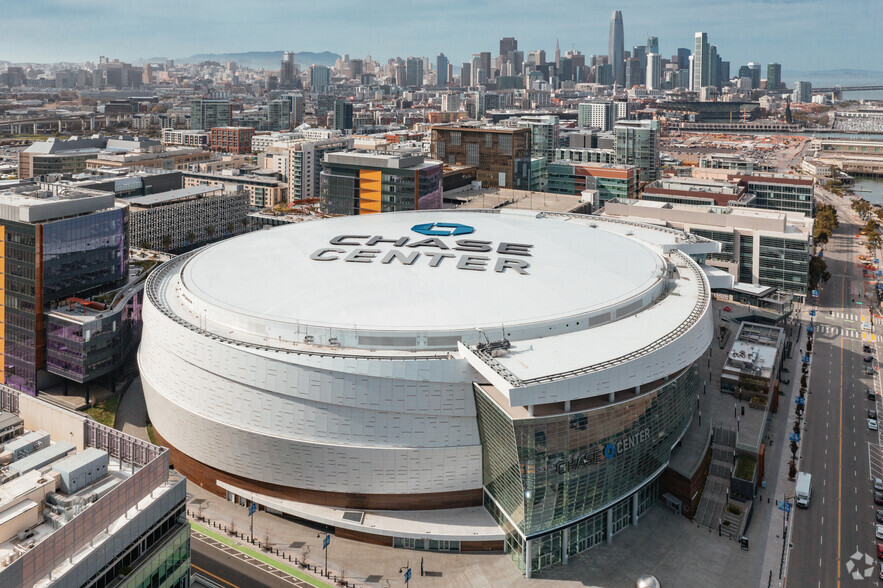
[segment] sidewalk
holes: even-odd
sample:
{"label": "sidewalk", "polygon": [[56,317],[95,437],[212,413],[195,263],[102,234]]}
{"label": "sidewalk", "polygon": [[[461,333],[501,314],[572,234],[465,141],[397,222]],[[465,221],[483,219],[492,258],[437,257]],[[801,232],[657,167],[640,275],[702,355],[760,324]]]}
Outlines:
{"label": "sidewalk", "polygon": [[[795,400],[800,386],[801,366],[799,349],[806,341],[803,324],[796,318],[792,323],[796,325],[798,336],[793,345],[792,357],[786,364],[792,377],[785,394],[780,400],[778,417],[769,428],[769,437],[772,441],[772,446],[768,447],[767,462],[766,488],[761,490],[755,503],[755,507],[766,515],[766,522],[753,521],[751,525],[764,524],[767,531],[761,547],[765,554],[759,583],[760,587],[780,586],[787,573],[787,559],[783,567],[783,547],[787,544],[783,534],[786,513],[777,507],[776,500],[781,500],[786,496],[793,496],[795,483],[788,478],[788,463],[791,458],[788,437],[794,417]],[[799,464],[802,451],[802,443],[798,453],[797,463]],[[808,385],[812,375],[811,366],[808,375]],[[788,549],[784,553],[787,558]]]}

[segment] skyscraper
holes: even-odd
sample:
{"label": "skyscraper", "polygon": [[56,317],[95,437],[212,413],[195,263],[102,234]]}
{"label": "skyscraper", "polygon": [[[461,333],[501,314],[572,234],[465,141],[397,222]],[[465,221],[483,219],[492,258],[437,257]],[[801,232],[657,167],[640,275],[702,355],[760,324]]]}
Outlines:
{"label": "skyscraper", "polygon": [[294,52],[288,51],[284,52],[281,64],[279,82],[283,87],[292,85],[294,81],[296,68],[294,60],[295,56]]}
{"label": "skyscraper", "polygon": [[310,92],[314,94],[326,92],[330,84],[330,70],[328,67],[320,65],[311,65],[309,70],[310,74]]}
{"label": "skyscraper", "polygon": [[659,48],[658,37],[654,36],[648,36],[646,46],[646,52],[647,54],[651,53],[655,53],[659,54]]}
{"label": "skyscraper", "polygon": [[508,56],[510,51],[516,51],[518,48],[517,40],[512,37],[505,37],[501,39],[499,44],[501,56]]}
{"label": "skyscraper", "polygon": [[409,57],[406,62],[406,86],[418,88],[423,85],[423,60],[420,58]]}
{"label": "skyscraper", "polygon": [[639,59],[633,57],[625,60],[625,88],[631,88],[643,84],[644,82],[643,68],[641,67],[641,63]]}
{"label": "skyscraper", "polygon": [[334,106],[334,128],[338,130],[349,130],[353,128],[353,104],[342,100],[336,100]]}
{"label": "skyscraper", "polygon": [[709,85],[710,79],[709,49],[707,33],[701,32],[696,32],[695,39],[694,50],[692,56],[693,58],[690,89],[698,92],[700,88]]}
{"label": "skyscraper", "polygon": [[797,81],[794,85],[792,100],[799,103],[810,103],[812,100],[812,84],[808,81]]}
{"label": "skyscraper", "polygon": [[777,63],[769,63],[767,67],[767,82],[766,89],[769,91],[776,91],[780,89],[781,85],[781,65]]}
{"label": "skyscraper", "polygon": [[748,62],[748,67],[750,72],[750,76],[752,80],[752,89],[760,89],[761,72],[761,68],[760,64],[752,62]]}
{"label": "skyscraper", "polygon": [[677,53],[677,59],[678,69],[683,70],[688,70],[689,66],[689,58],[691,54],[690,50],[686,48],[678,48]]}
{"label": "skyscraper", "polygon": [[619,87],[625,85],[624,50],[624,38],[622,14],[619,10],[613,12],[610,24],[608,62],[612,66],[613,80]]}
{"label": "skyscraper", "polygon": [[560,52],[559,41],[557,37],[556,39],[556,46],[554,56],[554,61],[556,68],[556,69],[560,67]]}
{"label": "skyscraper", "polygon": [[620,121],[616,123],[614,129],[616,138],[615,149],[616,164],[627,165],[633,165],[639,168],[639,178],[641,182],[651,182],[657,179],[659,172],[658,142],[659,122],[654,120],[643,120],[639,121]]}
{"label": "skyscraper", "polygon": [[448,77],[448,58],[443,53],[439,53],[436,59],[436,73],[437,85],[441,86],[447,84],[449,80]]}
{"label": "skyscraper", "polygon": [[491,79],[493,76],[493,70],[491,62],[491,52],[479,52],[480,62],[480,66],[484,73],[486,79]]}
{"label": "skyscraper", "polygon": [[646,81],[646,89],[655,90],[661,89],[662,70],[661,69],[661,56],[657,53],[649,53],[647,56]]}
{"label": "skyscraper", "polygon": [[461,86],[468,87],[472,85],[471,70],[471,62],[465,62],[461,64],[460,83]]}

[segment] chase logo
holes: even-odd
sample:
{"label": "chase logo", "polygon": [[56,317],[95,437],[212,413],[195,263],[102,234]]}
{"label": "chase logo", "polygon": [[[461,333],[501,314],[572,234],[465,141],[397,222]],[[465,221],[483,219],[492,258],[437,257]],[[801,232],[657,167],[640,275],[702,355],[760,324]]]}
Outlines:
{"label": "chase logo", "polygon": [[411,230],[420,234],[430,236],[452,236],[469,234],[474,232],[474,228],[466,225],[453,223],[426,223],[413,226]]}
{"label": "chase logo", "polygon": [[616,448],[614,444],[610,443],[605,446],[603,450],[603,454],[605,459],[609,460],[613,458],[616,454]]}

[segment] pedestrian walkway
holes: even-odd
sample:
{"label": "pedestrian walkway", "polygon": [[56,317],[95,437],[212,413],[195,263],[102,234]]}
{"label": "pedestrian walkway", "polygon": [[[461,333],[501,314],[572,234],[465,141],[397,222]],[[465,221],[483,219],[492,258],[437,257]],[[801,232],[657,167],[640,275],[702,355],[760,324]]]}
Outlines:
{"label": "pedestrian walkway", "polygon": [[118,406],[115,421],[115,428],[145,441],[149,441],[146,425],[147,421],[147,411],[141,386],[140,376],[137,376],[123,393]]}

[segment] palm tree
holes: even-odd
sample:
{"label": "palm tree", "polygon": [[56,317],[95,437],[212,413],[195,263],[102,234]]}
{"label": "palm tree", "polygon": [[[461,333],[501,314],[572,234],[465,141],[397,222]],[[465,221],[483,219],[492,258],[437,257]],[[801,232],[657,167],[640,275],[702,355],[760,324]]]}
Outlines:
{"label": "palm tree", "polygon": [[228,234],[233,234],[235,227],[234,223],[231,222],[226,225],[226,229]]}
{"label": "palm tree", "polygon": [[193,231],[190,231],[186,234],[185,238],[188,244],[192,244],[195,240],[196,239],[196,235]]}
{"label": "palm tree", "polygon": [[162,238],[162,243],[164,251],[168,251],[171,247],[172,241],[172,237],[169,235],[164,235]]}
{"label": "palm tree", "polygon": [[146,240],[141,242],[140,247],[143,249],[150,249],[151,247],[151,243],[148,241]]}
{"label": "palm tree", "polygon": [[208,225],[206,228],[206,232],[208,236],[208,237],[210,241],[213,237],[215,233],[215,227],[212,225]]}

